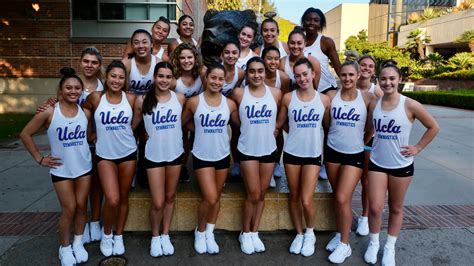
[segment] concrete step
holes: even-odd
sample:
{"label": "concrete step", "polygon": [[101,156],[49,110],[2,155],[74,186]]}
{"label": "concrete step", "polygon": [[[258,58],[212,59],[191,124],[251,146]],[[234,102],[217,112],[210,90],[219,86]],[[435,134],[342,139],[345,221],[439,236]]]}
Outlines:
{"label": "concrete step", "polygon": [[[197,221],[197,214],[201,198],[198,186],[194,182],[186,184],[180,184],[176,198],[174,215],[171,228],[172,231],[189,231],[195,228]],[[221,198],[221,206],[216,228],[232,231],[240,231],[242,227],[242,208],[245,196],[245,191],[243,183],[227,183]],[[265,231],[271,231],[283,229],[293,229],[289,211],[289,194],[281,191],[283,189],[269,189],[266,195],[265,204],[265,208],[260,225],[260,230]],[[130,209],[125,231],[150,231],[150,226],[148,217],[150,205],[150,192],[146,189],[136,189],[130,193],[129,200]],[[319,185],[318,190],[313,197],[316,209],[315,229],[319,231],[334,231],[336,228],[333,195],[331,192],[322,192]]]}

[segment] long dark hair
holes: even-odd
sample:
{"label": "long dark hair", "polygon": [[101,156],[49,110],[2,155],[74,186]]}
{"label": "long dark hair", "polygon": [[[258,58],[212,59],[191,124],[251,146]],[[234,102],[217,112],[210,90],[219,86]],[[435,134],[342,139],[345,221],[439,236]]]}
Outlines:
{"label": "long dark hair", "polygon": [[[142,105],[142,113],[145,114],[150,114],[153,112],[153,108],[157,105],[158,101],[156,97],[156,95],[155,88],[151,88],[146,94]],[[164,61],[162,61],[155,65],[153,75],[155,79],[157,75],[159,70],[159,69],[164,68],[170,69],[173,75],[173,69],[172,65],[168,62]]]}

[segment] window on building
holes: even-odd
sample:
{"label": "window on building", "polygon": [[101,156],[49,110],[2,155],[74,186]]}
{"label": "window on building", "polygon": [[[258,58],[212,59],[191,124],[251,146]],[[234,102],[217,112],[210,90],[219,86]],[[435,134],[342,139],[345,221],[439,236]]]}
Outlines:
{"label": "window on building", "polygon": [[176,0],[72,0],[73,16],[73,20],[87,20],[110,21],[154,21],[161,16],[166,17],[172,21],[176,19]]}

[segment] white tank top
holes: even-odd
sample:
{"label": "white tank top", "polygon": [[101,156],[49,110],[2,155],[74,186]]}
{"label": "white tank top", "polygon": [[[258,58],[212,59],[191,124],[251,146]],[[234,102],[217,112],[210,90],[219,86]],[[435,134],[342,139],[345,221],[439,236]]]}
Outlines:
{"label": "white tank top", "polygon": [[[277,47],[279,51],[280,55],[280,59],[288,55],[283,46],[283,45],[281,41],[278,41],[278,47]],[[260,55],[258,56],[262,57],[263,50],[266,48],[262,45],[260,50]]]}
{"label": "white tank top", "polygon": [[170,91],[171,95],[170,99],[165,103],[158,102],[151,114],[143,114],[143,118],[148,138],[145,148],[145,158],[154,162],[169,162],[174,160],[184,152],[183,145],[182,130],[181,121],[182,107],[174,91]]}
{"label": "white tank top", "polygon": [[280,89],[281,89],[281,80],[279,70],[277,69],[275,73],[276,77],[275,75],[275,82],[274,86],[271,85],[273,84],[268,84],[266,83],[267,86],[275,87],[275,88]]}
{"label": "white tank top", "polygon": [[322,51],[320,41],[321,43],[322,34],[318,34],[317,38],[311,46],[304,48],[304,52],[305,56],[311,55],[317,59],[320,63],[321,75],[319,84],[318,89],[319,92],[323,92],[327,89],[331,87],[337,88],[336,80],[330,71],[329,66],[329,59]]}
{"label": "white tank top", "polygon": [[328,136],[327,145],[338,152],[348,154],[355,154],[364,151],[364,132],[367,116],[367,109],[361,92],[357,89],[357,96],[355,100],[347,102],[341,99],[341,90],[338,90],[331,103],[331,121]]}
{"label": "white tank top", "polygon": [[[91,92],[86,88],[85,87],[78,101],[78,104],[81,105],[83,104],[88,96]],[[97,79],[97,86],[95,91],[103,91],[103,85],[101,80],[99,79]]]}
{"label": "white tank top", "polygon": [[189,86],[189,87],[184,84],[181,79],[181,78],[178,79],[176,83],[175,92],[179,93],[184,94],[185,98],[189,98],[193,96],[197,95],[203,91],[202,81],[200,76],[198,76],[193,85]]}
{"label": "white tank top", "polygon": [[288,55],[285,59],[285,63],[284,67],[285,73],[289,76],[290,80],[290,86],[289,90],[292,91],[298,88],[298,86],[295,79],[293,71],[290,65],[289,58],[289,56]]}
{"label": "white tank top", "polygon": [[[192,40],[192,44],[195,46],[197,46],[198,43],[197,42],[193,37]],[[183,43],[183,42],[180,38],[176,38],[176,40],[178,44],[178,45]]]}
{"label": "white tank top", "polygon": [[413,156],[407,157],[401,155],[401,147],[409,144],[409,138],[412,126],[413,123],[409,120],[406,114],[405,108],[406,96],[400,95],[399,103],[396,108],[390,111],[384,111],[381,107],[381,97],[377,102],[373,112],[373,122],[375,133],[370,160],[375,164],[380,167],[391,169],[402,168],[413,164]]}
{"label": "white tank top", "polygon": [[54,111],[52,119],[47,131],[48,138],[50,143],[52,156],[60,158],[62,165],[55,168],[50,168],[50,174],[66,178],[76,178],[88,172],[92,169],[91,155],[87,139],[87,129],[88,121],[81,107],[78,105],[78,110],[76,115],[70,118],[64,116],[61,112],[60,104],[57,102],[54,106]]}
{"label": "white tank top", "polygon": [[145,75],[142,75],[137,68],[136,63],[135,56],[131,60],[131,66],[129,78],[130,90],[132,92],[136,95],[143,95],[147,92],[153,87],[154,79],[153,74],[156,63],[156,57],[152,55],[151,60],[150,67],[148,71]]}
{"label": "white tank top", "polygon": [[112,104],[108,102],[105,93],[101,96],[100,102],[94,114],[97,137],[96,148],[96,154],[105,159],[112,160],[122,158],[130,154],[136,150],[136,142],[131,127],[131,122],[133,115],[132,109],[126,97],[126,93],[122,91],[121,100],[120,104]]}
{"label": "white tank top", "polygon": [[368,92],[374,94],[375,92],[376,85],[373,83],[371,83],[371,85],[369,89],[368,88]]}
{"label": "white tank top", "polygon": [[239,115],[241,123],[240,130],[241,135],[239,136],[237,149],[242,153],[249,156],[261,156],[271,154],[276,148],[276,143],[274,134],[277,112],[277,105],[270,89],[265,85],[265,93],[263,97],[259,98],[252,96],[247,85],[244,89],[244,93],[239,108]]}
{"label": "white tank top", "polygon": [[199,102],[194,117],[195,138],[192,151],[193,155],[197,157],[198,159],[206,161],[217,161],[223,159],[230,154],[229,136],[227,126],[229,124],[230,116],[230,110],[228,106],[226,97],[222,95],[220,105],[216,107],[209,106],[206,101],[203,92],[199,96]]}
{"label": "white tank top", "polygon": [[321,155],[322,146],[321,127],[325,109],[318,92],[315,92],[313,99],[308,102],[304,102],[299,99],[296,90],[292,92],[292,94],[290,103],[288,107],[289,132],[284,145],[284,151],[292,155],[300,157],[317,157]]}
{"label": "white tank top", "polygon": [[246,65],[247,63],[251,58],[256,56],[251,49],[248,54],[243,58],[239,58],[236,63],[236,66],[242,69],[242,70],[246,70]]}
{"label": "white tank top", "polygon": [[238,69],[239,69],[235,64],[234,69],[234,75],[232,81],[229,83],[224,82],[224,85],[221,92],[223,96],[228,96],[232,90],[236,87],[238,80]]}
{"label": "white tank top", "polygon": [[162,60],[164,52],[165,51],[163,47],[161,46],[160,45],[160,50],[157,50],[159,51],[155,54],[154,55],[155,57],[161,60]]}

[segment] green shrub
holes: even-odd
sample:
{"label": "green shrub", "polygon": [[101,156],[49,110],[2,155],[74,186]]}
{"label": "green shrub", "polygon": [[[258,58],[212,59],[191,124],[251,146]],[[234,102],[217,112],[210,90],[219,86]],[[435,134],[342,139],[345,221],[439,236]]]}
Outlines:
{"label": "green shrub", "polygon": [[448,80],[474,80],[474,69],[470,69],[466,70],[459,70],[451,72],[445,72],[433,75],[431,78],[435,79]]}
{"label": "green shrub", "polygon": [[465,109],[474,110],[474,90],[453,90],[451,91],[439,91],[417,92],[403,92],[404,95],[420,102],[420,103],[452,107]]}

